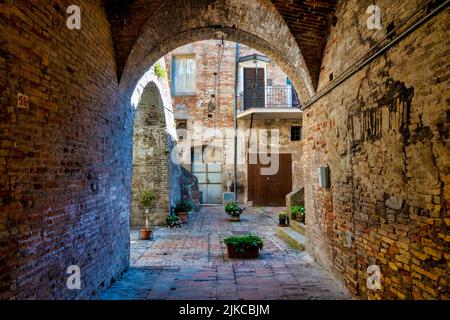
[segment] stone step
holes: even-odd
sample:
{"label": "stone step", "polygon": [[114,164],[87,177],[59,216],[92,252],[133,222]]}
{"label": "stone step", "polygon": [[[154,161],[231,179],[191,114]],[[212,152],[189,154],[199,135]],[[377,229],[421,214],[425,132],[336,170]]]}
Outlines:
{"label": "stone step", "polygon": [[290,221],[290,227],[296,231],[303,235],[305,235],[305,226],[304,224],[297,221]]}
{"label": "stone step", "polygon": [[306,240],[305,236],[297,231],[290,227],[277,227],[276,234],[284,241],[292,247],[301,251],[305,251],[305,246]]}

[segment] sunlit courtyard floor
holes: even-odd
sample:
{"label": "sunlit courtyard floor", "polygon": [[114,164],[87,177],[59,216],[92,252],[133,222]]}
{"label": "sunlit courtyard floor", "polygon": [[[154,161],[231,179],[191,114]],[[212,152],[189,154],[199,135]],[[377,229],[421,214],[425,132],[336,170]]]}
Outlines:
{"label": "sunlit courtyard floor", "polygon": [[[287,246],[275,233],[279,209],[273,208],[248,208],[241,217],[241,222],[230,222],[222,207],[212,207],[208,206],[191,215],[189,222],[181,228],[171,229],[160,227],[154,229],[154,238],[150,241],[138,240],[138,230],[133,230],[131,234],[131,267],[124,276],[102,295],[102,299],[156,299],[201,300],[217,299],[236,300],[331,299],[349,299],[350,295],[331,275],[326,272],[305,252],[300,252]],[[264,248],[258,259],[252,260],[228,259],[226,247],[222,241],[225,237],[249,232],[262,236],[264,243]]]}

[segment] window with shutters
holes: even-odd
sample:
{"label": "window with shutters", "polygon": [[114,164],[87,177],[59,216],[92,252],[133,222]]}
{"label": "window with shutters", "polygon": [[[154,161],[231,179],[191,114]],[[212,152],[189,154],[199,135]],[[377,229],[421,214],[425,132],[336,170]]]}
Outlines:
{"label": "window with shutters", "polygon": [[173,90],[173,95],[179,96],[194,95],[196,94],[196,69],[195,56],[173,56],[173,77],[172,75],[173,83],[172,82]]}

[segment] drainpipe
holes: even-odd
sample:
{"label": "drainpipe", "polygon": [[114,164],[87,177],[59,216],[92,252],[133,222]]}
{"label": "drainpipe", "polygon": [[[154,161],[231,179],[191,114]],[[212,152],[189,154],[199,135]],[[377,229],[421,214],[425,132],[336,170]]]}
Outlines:
{"label": "drainpipe", "polygon": [[235,56],[235,85],[234,92],[235,90],[234,113],[234,186],[235,201],[238,202],[237,189],[237,135],[237,122],[238,88],[238,73],[239,55],[240,47],[239,43],[236,43]]}

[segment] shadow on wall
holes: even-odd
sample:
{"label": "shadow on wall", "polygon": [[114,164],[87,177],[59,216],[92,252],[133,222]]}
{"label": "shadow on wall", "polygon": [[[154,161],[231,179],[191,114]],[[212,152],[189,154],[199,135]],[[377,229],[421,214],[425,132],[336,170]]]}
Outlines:
{"label": "shadow on wall", "polygon": [[199,189],[198,180],[192,173],[187,170],[182,166],[178,166],[181,170],[181,191],[182,199],[185,200],[190,200],[197,206],[201,205],[200,204],[200,193]]}

